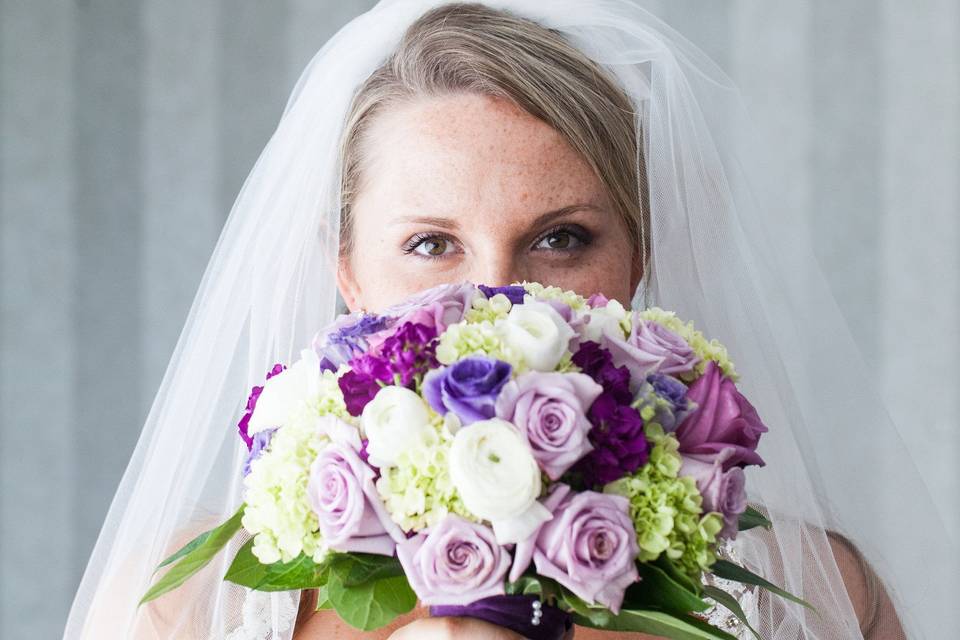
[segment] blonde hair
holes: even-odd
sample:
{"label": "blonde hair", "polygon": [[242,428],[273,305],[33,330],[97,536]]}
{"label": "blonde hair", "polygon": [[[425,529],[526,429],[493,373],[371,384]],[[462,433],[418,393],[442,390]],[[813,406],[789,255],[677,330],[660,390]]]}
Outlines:
{"label": "blonde hair", "polygon": [[648,254],[648,215],[646,179],[638,143],[635,106],[610,75],[557,32],[532,21],[476,3],[445,3],[427,12],[409,26],[395,51],[357,90],[348,113],[341,143],[341,252],[347,255],[352,245],[351,207],[362,185],[363,139],[375,115],[392,104],[420,97],[467,93],[503,97],[553,127],[586,161],[603,184],[613,206],[633,239],[636,258],[644,260]]}

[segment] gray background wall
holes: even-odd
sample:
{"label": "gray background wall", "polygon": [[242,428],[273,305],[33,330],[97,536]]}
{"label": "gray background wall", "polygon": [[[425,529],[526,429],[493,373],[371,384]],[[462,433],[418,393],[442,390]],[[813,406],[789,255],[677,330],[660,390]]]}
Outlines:
{"label": "gray background wall", "polygon": [[[74,590],[189,307],[207,258],[240,185],[276,124],[289,91],[306,61],[334,31],[373,2],[324,0],[0,0],[0,588],[0,637],[59,637]],[[960,312],[960,186],[960,4],[955,0],[840,0],[768,1],[661,0],[644,2],[714,57],[740,84],[762,135],[773,142],[768,169],[786,184],[780,204],[808,222],[820,259],[859,343],[880,373],[894,416],[909,428],[909,443],[955,534],[960,524],[954,501],[960,478],[953,462],[960,451],[960,389],[958,319]]]}

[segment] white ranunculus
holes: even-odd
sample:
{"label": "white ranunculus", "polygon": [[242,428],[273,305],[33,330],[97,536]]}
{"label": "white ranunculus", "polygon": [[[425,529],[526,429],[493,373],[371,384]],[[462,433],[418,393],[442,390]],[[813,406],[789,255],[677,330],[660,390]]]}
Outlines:
{"label": "white ranunculus", "polygon": [[582,333],[584,340],[599,342],[602,336],[606,334],[623,339],[628,335],[624,332],[623,323],[629,320],[629,313],[620,302],[611,299],[605,307],[594,308],[586,311],[589,321],[584,327]]}
{"label": "white ranunculus", "polygon": [[361,431],[368,440],[367,450],[370,464],[381,468],[395,465],[398,454],[407,446],[418,441],[417,435],[429,428],[429,418],[428,407],[418,394],[404,387],[396,386],[386,386],[378,391],[374,398],[365,407],[361,415],[360,422]]}
{"label": "white ranunculus", "polygon": [[252,435],[265,429],[282,426],[295,417],[303,414],[320,392],[321,371],[319,358],[313,349],[304,349],[301,353],[301,359],[288,368],[266,380],[248,424],[248,434]]}
{"label": "white ranunculus", "polygon": [[511,349],[515,350],[532,369],[543,371],[553,371],[568,350],[570,340],[575,336],[575,332],[553,307],[546,303],[530,300],[520,305],[514,305],[506,318],[501,325],[505,342]]}
{"label": "white ranunculus", "polygon": [[509,422],[494,418],[477,422],[459,429],[454,437],[450,453],[450,477],[466,508],[475,515],[492,523],[499,544],[516,543],[528,537],[539,525],[552,517],[550,512],[537,501],[541,488],[540,471],[524,436]]}

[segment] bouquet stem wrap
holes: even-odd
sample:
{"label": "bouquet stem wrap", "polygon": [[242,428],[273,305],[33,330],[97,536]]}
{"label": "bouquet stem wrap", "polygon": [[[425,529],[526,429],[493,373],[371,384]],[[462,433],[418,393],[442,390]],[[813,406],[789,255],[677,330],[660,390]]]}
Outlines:
{"label": "bouquet stem wrap", "polygon": [[572,627],[572,621],[568,613],[550,605],[542,604],[539,608],[538,624],[533,624],[535,608],[534,602],[541,602],[537,597],[524,595],[505,595],[485,598],[466,605],[430,606],[430,614],[435,617],[459,616],[477,618],[509,629],[531,640],[560,640]]}

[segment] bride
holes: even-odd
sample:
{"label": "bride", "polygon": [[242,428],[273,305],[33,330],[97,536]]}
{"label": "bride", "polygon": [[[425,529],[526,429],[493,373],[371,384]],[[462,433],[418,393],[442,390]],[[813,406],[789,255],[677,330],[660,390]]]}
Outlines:
{"label": "bride", "polygon": [[[796,223],[778,216],[773,202],[760,203],[745,183],[753,156],[736,91],[718,68],[674,31],[628,1],[503,0],[464,4],[409,0],[385,0],[334,35],[302,73],[278,127],[236,201],[73,603],[65,638],[360,638],[328,611],[315,611],[315,592],[260,594],[221,580],[236,545],[174,592],[138,608],[158,562],[200,532],[229,517],[242,499],[243,448],[233,429],[248,391],[275,362],[288,362],[336,313],[338,295],[352,311],[381,309],[426,286],[468,280],[495,286],[530,279],[589,294],[600,291],[627,304],[669,307],[727,345],[742,374],[742,385],[771,429],[760,446],[769,466],[750,477],[751,501],[768,512],[773,528],[743,533],[723,552],[815,605],[816,614],[745,588],[736,593],[752,624],[765,639],[934,637],[947,606],[945,583],[934,576],[949,543],[931,502],[861,362]],[[418,609],[377,634],[389,638],[517,638],[516,634],[479,620],[431,618]],[[889,474],[897,475],[899,519],[878,519],[863,499]],[[750,633],[716,611],[710,619],[740,638]],[[577,628],[576,638],[616,636]]]}

